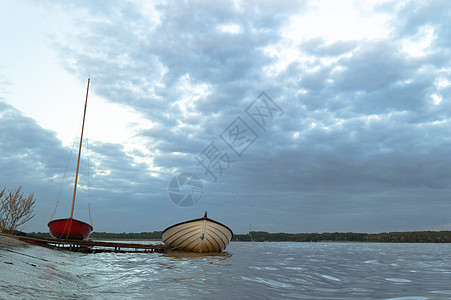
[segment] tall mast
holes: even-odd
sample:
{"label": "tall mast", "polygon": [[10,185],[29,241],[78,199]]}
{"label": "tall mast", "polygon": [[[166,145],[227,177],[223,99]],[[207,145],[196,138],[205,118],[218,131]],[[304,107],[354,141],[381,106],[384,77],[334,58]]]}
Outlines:
{"label": "tall mast", "polygon": [[82,145],[83,135],[85,120],[87,106],[88,94],[89,88],[90,78],[88,78],[87,89],[85,102],[83,120],[79,148],[77,165],[75,181],[74,188],[73,198],[72,203],[71,214],[71,218],[73,218],[74,207],[76,194],[76,191],[78,179],[79,166],[81,154]]}

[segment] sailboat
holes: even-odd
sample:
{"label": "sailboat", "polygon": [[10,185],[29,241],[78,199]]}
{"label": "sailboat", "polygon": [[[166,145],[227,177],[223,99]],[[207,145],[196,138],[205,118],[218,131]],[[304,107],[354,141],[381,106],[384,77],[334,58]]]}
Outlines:
{"label": "sailboat", "polygon": [[79,168],[81,153],[85,120],[87,105],[90,78],[88,78],[87,88],[84,109],[83,119],[79,149],[78,157],[75,180],[71,211],[70,218],[51,220],[51,217],[48,225],[51,236],[57,239],[84,240],[88,238],[90,234],[93,230],[93,226],[87,223],[77,220],[73,218],[77,185]]}

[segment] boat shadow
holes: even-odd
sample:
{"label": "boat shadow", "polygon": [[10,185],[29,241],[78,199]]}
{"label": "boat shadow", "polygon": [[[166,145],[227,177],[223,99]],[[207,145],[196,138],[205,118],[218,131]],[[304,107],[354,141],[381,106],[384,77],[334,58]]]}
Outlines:
{"label": "boat shadow", "polygon": [[162,254],[163,256],[176,259],[183,260],[202,260],[206,259],[219,260],[225,260],[231,257],[232,257],[233,254],[226,252],[228,251],[220,252],[209,252],[201,253],[189,252],[172,250],[168,250],[166,253]]}

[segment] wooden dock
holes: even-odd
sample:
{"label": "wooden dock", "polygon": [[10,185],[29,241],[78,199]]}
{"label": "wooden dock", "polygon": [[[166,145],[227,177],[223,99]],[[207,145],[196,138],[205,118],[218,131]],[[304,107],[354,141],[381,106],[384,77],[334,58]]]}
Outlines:
{"label": "wooden dock", "polygon": [[117,253],[122,252],[150,252],[165,253],[167,249],[166,245],[143,244],[120,242],[111,242],[91,240],[66,240],[42,238],[22,237],[18,237],[19,239],[25,242],[54,249],[88,253],[115,252]]}

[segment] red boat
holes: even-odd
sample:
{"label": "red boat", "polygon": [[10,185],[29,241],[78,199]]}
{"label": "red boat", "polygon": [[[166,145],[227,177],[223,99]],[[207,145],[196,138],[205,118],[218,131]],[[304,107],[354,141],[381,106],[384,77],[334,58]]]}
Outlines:
{"label": "red boat", "polygon": [[[50,233],[54,238],[59,239],[64,239],[83,240],[88,238],[93,229],[92,225],[86,223],[73,218],[74,208],[78,178],[79,167],[81,154],[83,135],[84,128],[88,96],[89,87],[90,79],[88,78],[86,97],[84,109],[83,121],[80,140],[76,173],[72,203],[72,206],[70,218],[53,220],[53,221],[49,221],[48,225]],[[51,215],[50,220],[51,220],[52,216]],[[92,224],[92,218],[91,221]]]}
{"label": "red boat", "polygon": [[71,218],[61,219],[54,220],[48,223],[50,233],[54,238],[59,239],[84,240],[88,238],[93,229],[92,226],[84,222]]}

